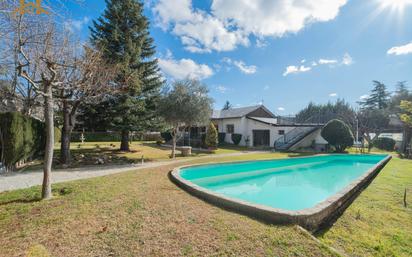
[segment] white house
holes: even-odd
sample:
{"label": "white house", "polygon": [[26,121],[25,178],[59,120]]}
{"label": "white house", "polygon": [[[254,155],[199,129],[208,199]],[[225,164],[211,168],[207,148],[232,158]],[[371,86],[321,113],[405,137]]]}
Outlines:
{"label": "white house", "polygon": [[310,147],[315,148],[320,151],[324,151],[327,143],[320,135],[321,128],[321,124],[300,124],[289,122],[284,122],[280,120],[270,111],[263,105],[254,106],[238,108],[234,108],[226,110],[214,110],[211,119],[219,133],[225,133],[225,142],[232,143],[232,134],[239,134],[243,136],[240,142],[240,146],[257,147],[273,147],[278,150],[295,150],[301,148],[306,148]]}

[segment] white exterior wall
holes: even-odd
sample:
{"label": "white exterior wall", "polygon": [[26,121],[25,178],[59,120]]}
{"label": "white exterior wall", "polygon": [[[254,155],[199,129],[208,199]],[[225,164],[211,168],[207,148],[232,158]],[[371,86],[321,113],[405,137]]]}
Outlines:
{"label": "white exterior wall", "polygon": [[306,137],[301,141],[297,144],[292,147],[291,150],[296,150],[300,148],[306,148],[311,146],[312,145],[312,141],[315,140],[315,144],[320,145],[325,145],[329,143],[321,136],[321,129],[319,129],[317,130]]}
{"label": "white exterior wall", "polygon": [[218,132],[221,133],[226,133],[225,140],[225,142],[232,144],[233,144],[232,140],[231,139],[231,134],[227,133],[227,125],[234,125],[234,133],[238,134],[242,134],[242,140],[239,145],[245,145],[244,141],[244,137],[245,119],[247,118],[230,118],[228,119],[224,119],[220,120],[217,122],[218,128]]}
{"label": "white exterior wall", "polygon": [[[297,127],[293,126],[275,126],[243,117],[241,118],[231,118],[219,120],[214,122],[218,124],[218,133],[226,133],[225,142],[232,144],[231,134],[227,133],[226,129],[226,125],[234,124],[234,133],[238,134],[242,134],[242,139],[239,145],[246,146],[246,138],[249,137],[249,147],[253,147],[253,130],[270,130],[270,147],[274,147],[274,142],[283,135],[279,135],[279,130],[284,130],[285,134]],[[317,144],[322,144],[326,141],[318,134],[315,138]],[[309,140],[312,142],[313,138]]]}
{"label": "white exterior wall", "polygon": [[274,126],[261,122],[249,119],[247,119],[247,126],[245,136],[249,136],[250,142],[249,141],[249,146],[253,147],[254,144],[253,139],[253,130],[269,130],[270,132],[270,145],[268,146],[272,147],[274,146],[274,142],[281,137],[283,136],[279,134],[279,130],[284,130],[285,134],[295,128],[296,127],[290,127],[284,126],[286,127]]}

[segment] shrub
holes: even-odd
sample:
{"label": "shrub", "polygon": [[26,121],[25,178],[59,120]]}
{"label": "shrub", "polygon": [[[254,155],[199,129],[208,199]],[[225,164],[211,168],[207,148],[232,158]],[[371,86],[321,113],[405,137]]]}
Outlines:
{"label": "shrub", "polygon": [[209,126],[206,133],[205,144],[209,147],[216,147],[218,142],[218,136],[217,131],[213,123],[211,122],[209,125]]}
{"label": "shrub", "polygon": [[225,141],[226,133],[218,133],[218,142],[219,144],[223,144]]}
{"label": "shrub", "polygon": [[378,138],[373,141],[373,146],[379,149],[385,150],[388,151],[393,151],[395,147],[396,142],[394,139],[390,138],[381,137],[383,138]]}
{"label": "shrub", "polygon": [[331,145],[334,147],[336,152],[340,153],[344,152],[346,148],[353,145],[354,138],[352,133],[349,127],[343,121],[336,119],[332,119],[334,120],[329,121],[323,128],[321,132],[321,136]]}
{"label": "shrub", "polygon": [[44,128],[43,123],[35,119],[28,117],[16,112],[6,113],[0,114],[0,133],[2,145],[3,157],[1,161],[3,162],[7,169],[11,169],[17,162],[26,160],[40,153],[44,148],[45,143]]}
{"label": "shrub", "polygon": [[161,136],[164,140],[166,142],[170,141],[172,140],[172,136],[170,132],[163,132],[162,131]]}
{"label": "shrub", "polygon": [[239,145],[240,142],[242,138],[242,135],[240,134],[235,134],[235,133],[231,135],[231,138],[233,142],[235,145]]}

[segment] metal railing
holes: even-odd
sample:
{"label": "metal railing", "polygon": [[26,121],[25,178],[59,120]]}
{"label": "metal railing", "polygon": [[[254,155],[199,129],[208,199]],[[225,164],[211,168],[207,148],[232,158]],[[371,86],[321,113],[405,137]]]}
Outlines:
{"label": "metal railing", "polygon": [[280,138],[276,140],[274,145],[275,149],[286,149],[304,137],[309,133],[312,132],[318,128],[319,127],[316,126],[312,127],[299,127],[295,128],[284,135]]}

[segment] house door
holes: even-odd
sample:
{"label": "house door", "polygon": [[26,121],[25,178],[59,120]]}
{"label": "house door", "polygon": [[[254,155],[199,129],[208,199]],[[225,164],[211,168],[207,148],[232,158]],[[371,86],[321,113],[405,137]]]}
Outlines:
{"label": "house door", "polygon": [[253,146],[256,147],[266,146],[270,146],[270,131],[268,130],[253,130]]}

